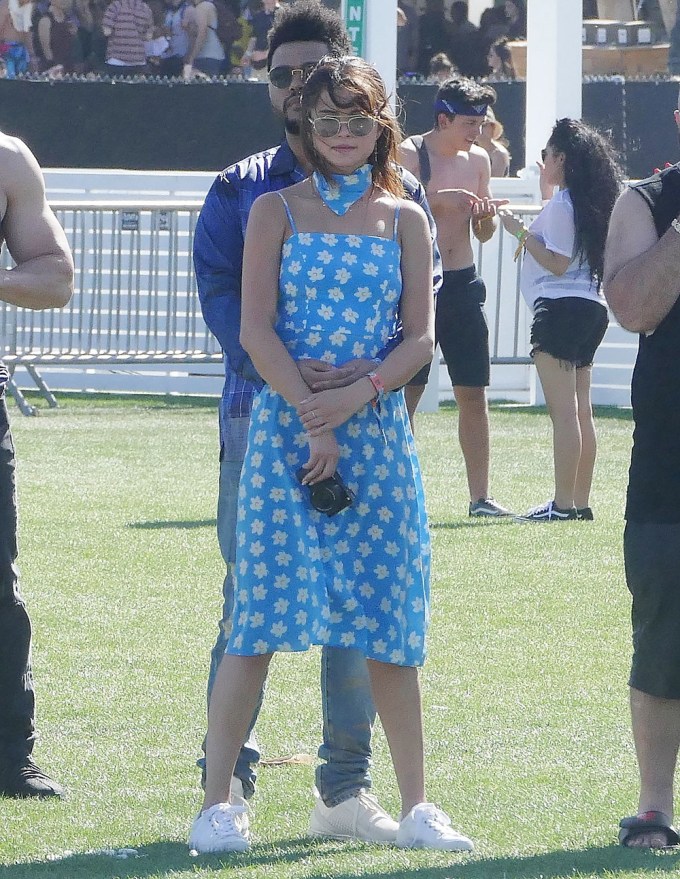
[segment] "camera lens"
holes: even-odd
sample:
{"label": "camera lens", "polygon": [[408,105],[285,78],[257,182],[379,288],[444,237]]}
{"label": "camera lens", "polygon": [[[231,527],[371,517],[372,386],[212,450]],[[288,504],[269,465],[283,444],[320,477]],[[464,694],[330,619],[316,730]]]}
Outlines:
{"label": "camera lens", "polygon": [[333,487],[321,485],[313,488],[311,497],[313,506],[320,512],[327,512],[333,508],[336,503],[336,495]]}

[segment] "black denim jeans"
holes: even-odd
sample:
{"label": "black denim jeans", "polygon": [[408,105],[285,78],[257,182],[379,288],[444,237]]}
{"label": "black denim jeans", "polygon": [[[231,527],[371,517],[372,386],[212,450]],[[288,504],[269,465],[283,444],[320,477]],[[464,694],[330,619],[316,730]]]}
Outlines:
{"label": "black denim jeans", "polygon": [[0,391],[0,766],[19,762],[32,751],[35,738],[34,715],[35,699],[30,661],[31,641],[31,625],[20,591],[16,566],[17,550],[17,512],[15,478],[15,457],[4,394]]}

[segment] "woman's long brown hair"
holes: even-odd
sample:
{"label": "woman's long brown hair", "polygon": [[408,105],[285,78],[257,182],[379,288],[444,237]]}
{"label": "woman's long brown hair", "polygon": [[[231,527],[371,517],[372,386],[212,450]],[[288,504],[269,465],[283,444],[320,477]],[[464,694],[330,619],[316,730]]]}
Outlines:
{"label": "woman's long brown hair", "polygon": [[375,118],[381,128],[374,152],[367,161],[372,165],[372,178],[375,185],[397,197],[404,197],[404,190],[400,174],[396,167],[397,147],[402,135],[397,119],[389,103],[384,83],[375,68],[362,59],[355,56],[332,57],[328,56],[321,60],[304,85],[302,96],[301,138],[305,153],[313,168],[329,180],[335,169],[315,149],[311,117],[324,91],[338,109],[358,108],[366,114]]}

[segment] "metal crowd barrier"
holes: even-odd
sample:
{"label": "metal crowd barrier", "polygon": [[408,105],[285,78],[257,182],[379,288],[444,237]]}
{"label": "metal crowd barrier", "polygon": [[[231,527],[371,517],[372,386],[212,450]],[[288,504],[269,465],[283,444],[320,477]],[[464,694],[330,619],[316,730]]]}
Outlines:
{"label": "metal crowd barrier", "polygon": [[[12,372],[17,365],[25,367],[52,406],[57,404],[36,368],[41,365],[168,364],[221,361],[220,347],[205,325],[200,310],[192,264],[193,235],[201,201],[54,201],[50,203],[65,231],[75,259],[74,295],[66,308],[35,311],[0,304],[0,357]],[[31,410],[13,381],[9,387],[23,412]],[[4,248],[3,265],[7,268],[12,262]]]}
{"label": "metal crowd barrier", "polygon": [[[201,207],[201,201],[116,200],[51,201],[52,207],[64,229],[73,252],[75,264],[74,296],[66,308],[35,312],[0,303],[0,356],[12,373],[17,365],[24,366],[52,407],[57,403],[37,368],[52,365],[95,366],[109,364],[189,364],[221,361],[220,347],[203,322],[197,293],[192,261],[194,227]],[[476,253],[478,267],[487,284],[492,364],[528,364],[527,319],[519,288],[519,264],[512,263],[513,239],[499,232]],[[24,414],[31,414],[31,408],[12,379],[9,388]],[[539,209],[524,205],[519,210],[528,217]],[[5,248],[1,260],[5,268],[12,264]]]}

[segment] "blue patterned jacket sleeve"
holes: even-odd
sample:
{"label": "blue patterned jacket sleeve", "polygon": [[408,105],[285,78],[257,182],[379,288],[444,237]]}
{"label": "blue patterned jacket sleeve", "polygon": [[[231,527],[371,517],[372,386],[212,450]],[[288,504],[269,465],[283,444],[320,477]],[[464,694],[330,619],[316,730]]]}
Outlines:
{"label": "blue patterned jacket sleeve", "polygon": [[433,254],[433,294],[435,298],[442,284],[443,278],[443,272],[441,258],[437,243],[436,237],[437,233],[435,221],[428,204],[424,189],[420,182],[409,172],[402,168],[403,176],[403,181],[407,196],[422,207],[427,217],[431,235]]}
{"label": "blue patterned jacket sleeve", "polygon": [[223,172],[214,182],[207,196],[196,225],[194,243],[194,265],[201,308],[205,322],[222,347],[229,369],[261,388],[262,381],[239,340],[241,311],[241,279],[244,239],[239,189]]}

